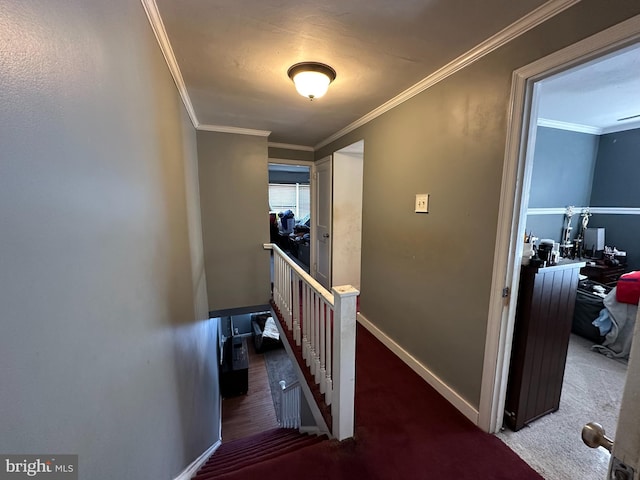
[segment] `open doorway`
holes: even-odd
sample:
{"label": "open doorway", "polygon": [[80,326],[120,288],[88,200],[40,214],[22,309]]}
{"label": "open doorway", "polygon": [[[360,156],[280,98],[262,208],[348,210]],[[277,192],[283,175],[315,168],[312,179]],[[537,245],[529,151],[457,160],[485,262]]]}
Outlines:
{"label": "open doorway", "polygon": [[[495,432],[502,423],[508,379],[518,293],[522,258],[524,251],[523,240],[525,233],[532,233],[539,238],[549,238],[561,244],[568,225],[573,229],[572,239],[580,235],[580,214],[587,210],[590,228],[600,227],[611,232],[606,243],[630,249],[638,243],[626,239],[625,235],[635,236],[638,220],[638,198],[621,201],[619,185],[625,181],[611,182],[612,178],[621,178],[632,173],[620,166],[620,148],[629,140],[637,145],[640,140],[640,124],[634,124],[634,117],[640,114],[640,100],[634,92],[640,92],[640,72],[629,72],[640,64],[637,47],[628,37],[618,42],[610,41],[609,52],[590,50],[591,58],[566,57],[564,62],[551,63],[546,67],[535,65],[521,72],[520,84],[514,87],[514,95],[533,99],[529,109],[523,106],[530,114],[522,122],[526,145],[510,145],[512,158],[519,158],[519,166],[505,164],[505,169],[514,168],[518,171],[505,172],[505,178],[510,175],[518,180],[509,188],[518,205],[513,205],[510,237],[509,260],[497,260],[506,273],[505,284],[513,290],[509,304],[494,300],[493,308],[501,319],[502,345],[495,339],[493,347],[503,352],[497,358],[497,379],[491,392],[485,389],[481,403],[481,417],[486,414],[487,398],[494,395],[492,417],[485,427]],[[614,431],[624,377],[618,387],[610,385],[589,392],[595,377],[600,376],[607,380],[624,373],[624,363],[592,352],[590,347],[598,342],[573,333],[564,346],[571,358],[572,353],[596,355],[593,361],[584,355],[576,364],[557,369],[564,378],[561,400],[587,400],[595,396],[608,400],[591,413],[570,412],[563,425],[561,415],[574,407],[561,404],[558,412],[534,420],[520,433],[501,435],[505,441],[547,478],[568,478],[601,479],[606,477],[609,454],[603,451],[591,451],[581,444],[580,430],[585,423],[609,417]],[[589,132],[584,129],[594,122],[588,118],[586,107],[602,104],[598,112],[601,117],[613,116],[617,126],[598,124]],[[565,97],[578,91],[587,95],[581,102],[577,121],[559,95],[564,90]],[[605,91],[598,88],[612,87],[623,94],[623,105],[616,110],[616,101],[604,97]],[[638,269],[637,261],[632,254],[625,262],[627,269]],[[587,384],[579,385],[571,376],[584,374]],[[629,96],[621,85],[629,80],[633,92]],[[567,206],[577,207],[574,218],[567,214]],[[576,386],[573,393],[565,393],[566,386]],[[606,199],[605,182],[613,193]],[[504,247],[497,246],[496,255],[504,254]],[[490,358],[492,345],[488,335],[488,358]],[[577,149],[582,151],[582,163],[578,163]],[[541,357],[544,363],[549,358],[546,351]],[[548,431],[538,427],[548,423]],[[626,69],[612,68],[617,63]],[[610,395],[617,387],[621,393]],[[590,248],[590,256],[598,249]],[[510,138],[515,144],[517,136]]]}
{"label": "open doorway", "polygon": [[310,268],[311,192],[311,164],[294,163],[283,160],[271,160],[268,167],[269,177],[268,191],[269,195],[270,241],[276,244],[281,248],[308,273]]}
{"label": "open doorway", "polygon": [[333,286],[350,285],[360,290],[362,230],[364,140],[360,140],[335,152],[331,155],[317,161],[313,170],[312,194],[314,218],[311,224],[312,250],[312,264],[311,275],[328,290]]}

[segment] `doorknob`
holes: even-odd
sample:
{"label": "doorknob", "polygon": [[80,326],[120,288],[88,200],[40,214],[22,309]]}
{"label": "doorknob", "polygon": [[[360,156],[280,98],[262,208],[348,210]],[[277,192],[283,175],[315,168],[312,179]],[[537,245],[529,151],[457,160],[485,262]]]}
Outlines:
{"label": "doorknob", "polygon": [[327,233],[325,233],[321,236],[323,236],[323,238],[329,238],[330,235]]}
{"label": "doorknob", "polygon": [[[604,428],[599,424],[595,422],[590,422],[583,427],[582,432],[582,438],[585,444],[592,448],[602,447],[606,449],[611,453],[613,446],[613,440],[606,436]],[[627,465],[614,456],[611,463],[609,479],[614,480],[631,480],[636,478],[634,468]]]}
{"label": "doorknob", "polygon": [[611,452],[613,447],[613,440],[606,436],[604,428],[599,424],[595,422],[590,422],[583,427],[582,432],[582,439],[585,444],[591,448],[595,448],[602,447]]}

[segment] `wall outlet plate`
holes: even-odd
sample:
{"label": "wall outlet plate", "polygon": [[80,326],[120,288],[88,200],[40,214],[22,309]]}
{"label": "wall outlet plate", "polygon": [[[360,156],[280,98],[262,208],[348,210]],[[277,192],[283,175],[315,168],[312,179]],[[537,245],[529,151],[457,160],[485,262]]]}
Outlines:
{"label": "wall outlet plate", "polygon": [[415,205],[415,212],[418,213],[428,213],[429,195],[430,194],[416,194]]}

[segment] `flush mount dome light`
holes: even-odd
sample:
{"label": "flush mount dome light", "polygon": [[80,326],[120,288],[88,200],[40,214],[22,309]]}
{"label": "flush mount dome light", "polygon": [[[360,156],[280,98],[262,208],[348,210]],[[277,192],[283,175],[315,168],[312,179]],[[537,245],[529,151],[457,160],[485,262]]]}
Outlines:
{"label": "flush mount dome light", "polygon": [[290,67],[287,73],[294,83],[299,94],[312,100],[321,97],[327,92],[329,85],[336,77],[336,73],[334,69],[327,65],[321,63],[311,62],[301,62]]}

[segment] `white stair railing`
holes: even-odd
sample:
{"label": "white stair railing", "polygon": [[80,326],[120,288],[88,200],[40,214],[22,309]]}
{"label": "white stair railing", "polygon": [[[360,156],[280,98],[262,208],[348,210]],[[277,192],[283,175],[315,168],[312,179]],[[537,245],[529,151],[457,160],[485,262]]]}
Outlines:
{"label": "white stair railing", "polygon": [[300,385],[297,381],[287,385],[285,381],[281,380],[279,384],[281,388],[280,407],[280,426],[283,428],[300,428],[300,394],[301,390]]}
{"label": "white stair railing", "polygon": [[349,285],[332,288],[332,292],[328,291],[287,256],[276,244],[265,244],[264,248],[273,250],[273,301],[277,312],[282,317],[283,327],[289,330],[296,346],[300,347],[303,360],[324,398],[326,404],[331,406],[332,426],[332,435],[339,440],[352,437],[354,429],[355,363],[355,333],[358,290]]}

